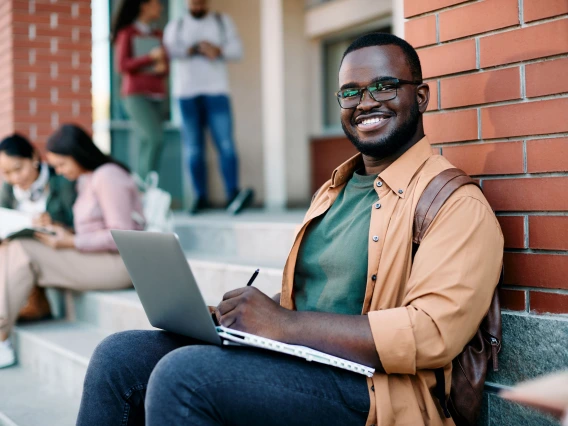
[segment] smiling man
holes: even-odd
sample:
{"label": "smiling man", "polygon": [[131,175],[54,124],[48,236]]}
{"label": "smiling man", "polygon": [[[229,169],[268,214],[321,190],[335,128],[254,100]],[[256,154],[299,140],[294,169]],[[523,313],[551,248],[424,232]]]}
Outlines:
{"label": "smiling man", "polygon": [[429,85],[422,83],[420,64],[416,51],[400,38],[387,34],[374,33],[359,38],[347,49],[339,73],[338,98],[344,132],[361,153],[337,168],[328,182],[316,194],[295,240],[284,270],[280,305],[251,286],[227,293],[218,307],[218,319],[225,326],[293,344],[303,345],[376,368],[372,378],[291,357],[254,349],[214,347],[159,331],[125,332],[107,338],[97,349],[89,366],[78,424],[143,424],[145,416],[149,425],[454,425],[452,418],[445,418],[431,392],[436,383],[434,369],[444,368],[449,391],[451,363],[475,333],[490,304],[501,268],[503,240],[496,218],[480,190],[471,184],[460,188],[445,203],[426,234],[413,260],[412,253],[412,226],[416,205],[427,184],[439,173],[452,167],[444,158],[433,154],[424,132],[422,118],[429,101]]}

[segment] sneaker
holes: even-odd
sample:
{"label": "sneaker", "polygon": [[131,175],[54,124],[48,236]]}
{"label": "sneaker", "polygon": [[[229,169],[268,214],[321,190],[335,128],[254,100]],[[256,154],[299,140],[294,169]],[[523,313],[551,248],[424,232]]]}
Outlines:
{"label": "sneaker", "polygon": [[251,188],[247,188],[236,193],[229,202],[227,209],[228,213],[235,215],[242,211],[245,208],[251,205],[253,201],[254,197],[254,192]]}
{"label": "sneaker", "polygon": [[14,365],[16,361],[15,354],[14,350],[9,340],[4,341],[0,341],[0,369]]}
{"label": "sneaker", "polygon": [[210,206],[208,202],[205,198],[197,198],[192,206],[189,211],[190,214],[196,214],[206,209],[210,208]]}

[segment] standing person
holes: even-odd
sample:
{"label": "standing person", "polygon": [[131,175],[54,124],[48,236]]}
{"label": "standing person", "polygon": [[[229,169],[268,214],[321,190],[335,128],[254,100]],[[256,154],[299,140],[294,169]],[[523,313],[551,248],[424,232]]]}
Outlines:
{"label": "standing person", "polygon": [[216,311],[221,325],[286,343],[306,346],[376,368],[372,378],[282,354],[250,348],[218,347],[164,331],[128,331],[108,337],[94,352],[86,376],[78,426],[112,424],[147,425],[238,426],[389,425],[455,426],[454,420],[445,416],[436,393],[437,373],[442,366],[446,385],[441,387],[445,397],[450,389],[452,362],[474,336],[488,310],[500,275],[503,255],[503,237],[494,212],[478,187],[469,184],[456,190],[440,208],[413,257],[413,224],[418,201],[433,178],[454,167],[443,157],[433,153],[422,122],[429,100],[429,85],[423,82],[419,56],[408,43],[391,34],[373,33],[356,39],[346,50],[339,72],[337,97],[341,107],[341,122],[346,135],[360,153],[338,167],[316,195],[294,240],[284,271],[281,295],[273,300],[251,285],[226,293]]}
{"label": "standing person", "polygon": [[[208,207],[207,180],[207,172],[205,160],[205,127],[209,128],[219,154],[219,162],[224,181],[228,205],[239,195],[238,168],[238,161],[233,134],[233,122],[229,94],[229,85],[226,61],[241,59],[242,55],[242,45],[234,23],[228,15],[209,11],[209,0],[188,0],[189,14],[167,24],[164,35],[164,42],[170,58],[179,60],[179,68],[173,80],[173,94],[178,99],[182,117],[183,131],[183,138],[187,151],[189,169],[194,187],[195,201],[191,209],[193,213]],[[252,191],[241,194],[239,209],[251,201]]]}
{"label": "standing person", "polygon": [[168,62],[164,49],[161,44],[162,35],[161,31],[152,29],[151,25],[161,17],[162,7],[160,0],[124,0],[120,6],[115,17],[112,30],[113,37],[112,42],[116,47],[116,64],[118,71],[122,76],[122,85],[121,94],[124,107],[132,122],[137,135],[140,141],[138,165],[136,172],[144,179],[149,172],[158,168],[163,145],[162,114],[162,105],[166,95],[164,80],[168,73]]}
{"label": "standing person", "polygon": [[126,168],[101,152],[94,144],[91,138],[79,127],[72,125],[64,125],[47,141],[47,159],[59,174],[71,181],[77,181],[78,196],[73,206],[75,233],[59,225],[51,226],[56,235],[36,234],[34,239],[15,240],[0,246],[0,333],[0,368],[12,365],[15,361],[14,352],[7,340],[20,309],[35,285],[42,287],[57,287],[79,291],[120,289],[131,286],[131,281],[110,233],[110,229],[143,230],[143,225],[132,218],[143,218],[141,202],[136,184]]}

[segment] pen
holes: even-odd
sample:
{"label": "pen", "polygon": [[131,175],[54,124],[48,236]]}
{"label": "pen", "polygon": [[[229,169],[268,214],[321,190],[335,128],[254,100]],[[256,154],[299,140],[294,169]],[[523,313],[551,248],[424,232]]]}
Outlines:
{"label": "pen", "polygon": [[253,285],[252,284],[258,275],[259,273],[259,269],[257,269],[253,274],[250,279],[248,283],[247,282],[247,286]]}

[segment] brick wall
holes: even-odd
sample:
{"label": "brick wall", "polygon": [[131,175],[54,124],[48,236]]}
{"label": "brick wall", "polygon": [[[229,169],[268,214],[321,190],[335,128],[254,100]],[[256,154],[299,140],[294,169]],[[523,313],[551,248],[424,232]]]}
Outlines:
{"label": "brick wall", "polygon": [[424,76],[432,90],[430,106],[425,118],[426,131],[434,147],[454,164],[480,180],[487,198],[496,211],[505,236],[506,285],[501,289],[502,303],[506,309],[536,313],[568,314],[568,6],[568,0],[405,0],[406,39],[417,48],[422,62]]}
{"label": "brick wall", "polygon": [[92,126],[91,85],[91,17],[90,0],[0,0],[0,137],[15,131],[25,134],[41,148],[50,134],[63,122],[75,122],[90,130]]}

